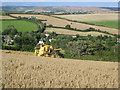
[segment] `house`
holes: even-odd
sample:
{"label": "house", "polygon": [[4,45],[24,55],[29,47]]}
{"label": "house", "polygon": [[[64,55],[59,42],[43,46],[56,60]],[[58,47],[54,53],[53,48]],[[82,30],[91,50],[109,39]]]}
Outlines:
{"label": "house", "polygon": [[73,38],[77,38],[77,35],[66,35]]}
{"label": "house", "polygon": [[10,40],[12,41],[9,41],[8,45],[13,45],[14,44],[14,40]]}
{"label": "house", "polygon": [[55,41],[57,39],[51,38],[53,39],[49,39],[49,42]]}
{"label": "house", "polygon": [[29,16],[31,17],[28,17],[28,19],[35,19],[37,18],[33,16]]}
{"label": "house", "polygon": [[117,38],[117,43],[120,43],[120,38]]}
{"label": "house", "polygon": [[4,41],[9,45],[13,45],[14,43],[14,39],[13,41],[11,37],[4,37]]}
{"label": "house", "polygon": [[77,38],[77,36],[76,35],[72,35],[72,38]]}
{"label": "house", "polygon": [[51,35],[47,33],[46,32],[45,36],[48,37]]}
{"label": "house", "polygon": [[41,40],[37,43],[40,44],[45,44],[43,40]]}

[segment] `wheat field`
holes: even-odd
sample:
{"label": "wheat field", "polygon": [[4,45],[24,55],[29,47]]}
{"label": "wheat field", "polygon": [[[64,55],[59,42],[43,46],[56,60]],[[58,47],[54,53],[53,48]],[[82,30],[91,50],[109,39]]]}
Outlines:
{"label": "wheat field", "polygon": [[1,16],[0,14],[0,19],[16,19],[9,16]]}
{"label": "wheat field", "polygon": [[79,34],[81,36],[89,36],[87,35],[95,36],[104,35],[113,36],[111,35],[98,32],[92,32],[94,31],[88,32],[84,32],[74,31],[66,29],[56,28],[46,28],[45,32],[56,32],[58,34],[63,34],[70,35],[74,35]]}
{"label": "wheat field", "polygon": [[4,88],[118,88],[118,63],[116,62],[107,62],[99,61],[79,60],[65,59],[59,58],[39,57],[38,57],[31,53],[30,54],[26,52],[26,54],[21,52],[14,51],[14,53],[11,52],[13,51],[2,51],[2,77],[3,75],[2,80],[3,81],[2,86]]}
{"label": "wheat field", "polygon": [[114,20],[118,20],[118,13],[100,13],[96,14],[84,14],[70,15],[53,15],[56,16],[66,18],[71,20],[84,21],[90,22],[93,21],[101,21]]}

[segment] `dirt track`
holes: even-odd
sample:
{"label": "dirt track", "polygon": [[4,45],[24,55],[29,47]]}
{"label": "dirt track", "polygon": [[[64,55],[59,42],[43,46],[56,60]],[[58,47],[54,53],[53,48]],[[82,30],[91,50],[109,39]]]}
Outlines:
{"label": "dirt track", "polygon": [[8,52],[6,53],[4,52],[2,53],[3,57],[3,87],[8,88],[51,88],[49,87],[56,88],[62,88],[60,87],[67,88],[91,88],[116,88],[118,87],[118,63],[116,62],[109,62],[91,61],[81,60],[63,59],[53,58],[37,57],[31,54],[19,53],[12,53]]}

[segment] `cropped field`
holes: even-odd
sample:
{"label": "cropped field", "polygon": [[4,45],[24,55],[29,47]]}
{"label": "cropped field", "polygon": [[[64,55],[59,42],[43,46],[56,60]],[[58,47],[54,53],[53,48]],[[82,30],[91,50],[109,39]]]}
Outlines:
{"label": "cropped field", "polygon": [[54,15],[56,16],[69,19],[72,20],[80,21],[87,22],[92,24],[105,26],[105,27],[118,29],[118,13],[103,13],[105,14],[102,13],[100,14],[86,14],[72,15]]}
{"label": "cropped field", "polygon": [[23,14],[12,14],[10,15],[16,16],[27,17],[34,16],[39,19],[41,19],[48,20],[43,22],[48,24],[47,25],[53,24],[51,25],[55,26],[64,27],[69,24],[69,26],[70,24],[72,28],[80,29],[81,30],[85,30],[91,27],[96,29],[100,29],[102,31],[106,31],[113,34],[118,34],[118,29],[109,28],[100,26],[90,25],[81,23],[73,22],[65,20],[52,17],[43,15],[37,15]]}
{"label": "cropped field", "polygon": [[5,30],[9,25],[13,25],[18,31],[23,32],[23,33],[37,30],[38,28],[36,24],[26,21],[20,20],[10,20],[6,21],[2,21],[2,30]]}
{"label": "cropped field", "polygon": [[16,19],[11,17],[10,16],[6,16],[6,14],[4,12],[0,11],[0,20],[3,19]]}
{"label": "cropped field", "polygon": [[118,63],[116,62],[109,62],[95,61],[83,60],[63,59],[57,58],[39,57],[35,56],[26,52],[26,54],[21,52],[20,54],[18,51],[18,53],[14,51],[14,53],[6,51],[5,51],[3,52],[2,53],[2,76],[3,76],[2,81],[3,88],[118,88]]}
{"label": "cropped field", "polygon": [[88,32],[84,32],[74,31],[66,29],[56,28],[48,28],[44,31],[47,32],[56,32],[58,34],[63,34],[70,35],[74,35],[79,34],[81,36],[89,36],[87,35],[95,36],[102,35],[106,35],[110,36],[110,35],[98,32],[92,32],[94,31]]}
{"label": "cropped field", "polygon": [[0,19],[16,19],[9,16],[4,16],[0,15]]}
{"label": "cropped field", "polygon": [[56,16],[66,18],[72,20],[83,21],[88,22],[92,22],[103,21],[114,20],[118,20],[118,13],[101,13],[97,14],[84,14],[70,15],[54,15]]}

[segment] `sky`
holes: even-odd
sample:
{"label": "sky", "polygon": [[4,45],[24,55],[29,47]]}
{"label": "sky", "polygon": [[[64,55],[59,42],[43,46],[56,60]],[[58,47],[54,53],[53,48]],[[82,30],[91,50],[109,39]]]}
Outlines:
{"label": "sky", "polygon": [[85,7],[83,6],[88,7],[118,7],[118,4],[119,0],[0,0],[2,3],[0,3],[0,6],[44,6],[42,7],[47,6],[78,6]]}
{"label": "sky", "polygon": [[119,2],[119,0],[0,0],[2,2]]}

